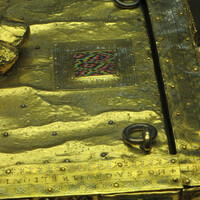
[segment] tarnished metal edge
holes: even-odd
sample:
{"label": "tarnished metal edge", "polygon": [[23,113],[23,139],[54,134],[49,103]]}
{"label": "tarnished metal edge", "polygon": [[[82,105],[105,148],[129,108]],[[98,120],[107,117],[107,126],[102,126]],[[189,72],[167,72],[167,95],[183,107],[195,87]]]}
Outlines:
{"label": "tarnished metal edge", "polygon": [[195,41],[193,39],[193,32],[186,12],[186,8],[184,5],[184,1],[178,0],[174,1],[160,0],[155,0],[151,1],[147,1],[150,11],[151,19],[159,55],[162,74],[164,79],[165,89],[169,106],[169,110],[176,142],[180,165],[181,165],[181,171],[183,179],[183,184],[189,186],[196,186],[200,185],[199,167],[198,162],[200,158],[198,142],[199,138],[199,108],[198,104],[199,100],[199,96],[197,93],[200,87],[199,82],[200,74],[198,73],[199,69],[199,63],[196,51]]}

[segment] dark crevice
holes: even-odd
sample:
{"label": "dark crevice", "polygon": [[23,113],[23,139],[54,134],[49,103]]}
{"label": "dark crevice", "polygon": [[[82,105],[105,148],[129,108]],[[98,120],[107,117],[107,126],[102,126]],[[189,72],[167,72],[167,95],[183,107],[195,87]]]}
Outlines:
{"label": "dark crevice", "polygon": [[155,72],[157,80],[159,92],[160,92],[160,95],[162,110],[164,118],[165,130],[167,136],[169,149],[170,154],[175,154],[177,153],[174,136],[169,112],[167,99],[165,91],[164,81],[163,80],[162,71],[160,65],[159,57],[157,49],[156,42],[154,35],[151,21],[149,13],[149,11],[146,0],[142,0],[141,3],[143,10],[144,15],[146,23],[146,27],[148,32],[150,44],[151,46],[152,55],[154,63]]}

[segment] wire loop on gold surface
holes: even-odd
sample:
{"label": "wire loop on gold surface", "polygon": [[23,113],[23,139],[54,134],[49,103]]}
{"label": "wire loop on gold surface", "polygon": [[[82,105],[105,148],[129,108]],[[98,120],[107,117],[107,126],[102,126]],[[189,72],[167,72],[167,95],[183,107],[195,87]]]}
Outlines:
{"label": "wire loop on gold surface", "polygon": [[[149,152],[150,151],[152,147],[152,143],[155,139],[157,136],[157,132],[156,128],[148,124],[140,123],[139,124],[135,124],[131,125],[124,129],[123,134],[123,138],[125,142],[131,145],[141,144],[143,150],[147,152]],[[135,133],[139,131],[142,131],[142,136],[141,138],[133,137],[130,135]]]}
{"label": "wire loop on gold surface", "polygon": [[140,4],[140,0],[135,0],[131,3],[126,3],[121,0],[114,0],[115,4],[119,7],[124,9],[131,8],[135,8]]}

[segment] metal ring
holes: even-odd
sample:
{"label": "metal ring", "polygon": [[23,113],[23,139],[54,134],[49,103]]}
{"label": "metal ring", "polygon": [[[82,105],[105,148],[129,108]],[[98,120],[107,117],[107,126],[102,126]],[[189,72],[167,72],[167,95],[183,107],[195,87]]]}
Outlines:
{"label": "metal ring", "polygon": [[142,135],[143,135],[144,131],[148,131],[150,135],[151,141],[155,140],[155,139],[157,136],[157,132],[156,128],[148,124],[140,123],[136,124],[134,124],[129,126],[124,129],[123,134],[123,138],[126,143],[131,144],[143,144],[144,142],[144,137],[142,136],[141,138],[131,137],[130,134],[134,133],[136,131],[141,131],[143,132]]}
{"label": "metal ring", "polygon": [[138,7],[139,3],[140,5],[140,0],[134,0],[133,3],[126,3],[120,0],[114,0],[115,4],[119,7],[125,9],[130,8],[134,8]]}

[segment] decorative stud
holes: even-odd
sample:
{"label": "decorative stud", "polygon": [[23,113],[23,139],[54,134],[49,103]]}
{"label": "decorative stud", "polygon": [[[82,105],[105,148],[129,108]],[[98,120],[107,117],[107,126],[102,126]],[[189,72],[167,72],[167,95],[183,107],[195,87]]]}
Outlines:
{"label": "decorative stud", "polygon": [[198,68],[196,67],[193,68],[194,71],[198,71]]}
{"label": "decorative stud", "polygon": [[26,108],[27,106],[25,104],[21,104],[21,108]]}
{"label": "decorative stud", "polygon": [[176,164],[176,160],[174,159],[172,159],[171,162],[172,163],[174,164],[175,162]]}
{"label": "decorative stud", "polygon": [[122,167],[124,165],[121,163],[116,164],[119,166],[117,167]]}
{"label": "decorative stud", "polygon": [[11,174],[12,170],[11,172],[11,169],[7,169],[5,172],[7,173],[5,174]]}
{"label": "decorative stud", "polygon": [[57,136],[59,134],[56,132],[52,132],[52,136]]}
{"label": "decorative stud", "polygon": [[48,189],[47,187],[47,190],[49,193],[54,191],[53,190],[50,186]]}
{"label": "decorative stud", "polygon": [[192,104],[189,102],[187,102],[186,105],[189,106]]}
{"label": "decorative stud", "polygon": [[102,154],[101,152],[101,157],[106,157],[108,153],[104,152]]}
{"label": "decorative stud", "polygon": [[114,183],[114,187],[119,187],[119,183]]}
{"label": "decorative stud", "polygon": [[66,168],[64,167],[60,167],[60,171],[66,171]]}
{"label": "decorative stud", "polygon": [[65,159],[64,161],[65,163],[69,163],[72,162],[68,159]]}
{"label": "decorative stud", "polygon": [[166,59],[166,63],[170,63],[170,60],[168,59]]}
{"label": "decorative stud", "polygon": [[111,119],[108,123],[109,125],[113,125],[114,123]]}
{"label": "decorative stud", "polygon": [[190,182],[190,179],[186,179],[185,182],[187,184],[191,183]]}
{"label": "decorative stud", "polygon": [[175,89],[175,85],[171,85],[171,88],[174,89]]}
{"label": "decorative stud", "polygon": [[3,135],[4,137],[8,137],[9,136],[8,132],[4,132]]}
{"label": "decorative stud", "polygon": [[183,144],[182,149],[186,150],[188,148],[186,147],[188,146],[184,145]]}
{"label": "decorative stud", "polygon": [[173,182],[178,182],[178,178],[173,178]]}
{"label": "decorative stud", "polygon": [[180,116],[181,114],[182,113],[178,112],[177,111],[176,116]]}

